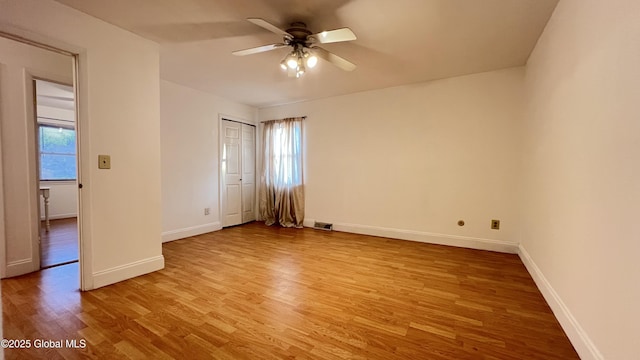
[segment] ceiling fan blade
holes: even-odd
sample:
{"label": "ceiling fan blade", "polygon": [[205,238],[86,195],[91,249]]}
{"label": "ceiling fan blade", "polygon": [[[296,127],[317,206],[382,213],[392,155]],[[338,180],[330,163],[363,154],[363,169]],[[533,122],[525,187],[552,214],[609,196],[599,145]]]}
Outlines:
{"label": "ceiling fan blade", "polygon": [[265,29],[274,33],[282,36],[286,38],[291,39],[292,35],[283,30],[268,22],[263,19],[259,18],[247,18],[248,21]]}
{"label": "ceiling fan blade", "polygon": [[270,44],[252,48],[242,50],[238,50],[231,53],[237,56],[242,56],[259,53],[274,50],[283,47],[287,46],[287,45],[280,43],[276,44]]}
{"label": "ceiling fan blade", "polygon": [[329,62],[342,69],[346,71],[352,71],[356,69],[356,65],[347,60],[332,53],[322,48],[318,47],[311,47],[313,53],[320,58]]}
{"label": "ceiling fan blade", "polygon": [[357,38],[351,29],[344,27],[346,28],[342,28],[328,31],[323,31],[319,33],[311,35],[309,36],[315,39],[320,43],[332,43],[339,42],[356,40]]}

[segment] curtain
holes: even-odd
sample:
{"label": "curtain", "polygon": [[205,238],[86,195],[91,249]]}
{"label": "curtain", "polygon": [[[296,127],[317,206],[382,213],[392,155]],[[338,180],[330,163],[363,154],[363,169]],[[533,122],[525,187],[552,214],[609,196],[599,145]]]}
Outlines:
{"label": "curtain", "polygon": [[265,221],[265,224],[270,225],[277,223],[285,227],[296,227],[301,228],[304,220],[304,193],[302,155],[302,117],[264,122],[262,136],[263,156],[259,195],[259,211],[260,219]]}

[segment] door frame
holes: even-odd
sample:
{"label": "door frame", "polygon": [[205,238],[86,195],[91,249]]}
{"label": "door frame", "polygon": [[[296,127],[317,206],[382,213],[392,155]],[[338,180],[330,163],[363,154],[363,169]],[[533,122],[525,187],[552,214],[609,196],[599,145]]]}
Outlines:
{"label": "door frame", "polygon": [[[65,55],[71,57],[72,75],[72,82],[74,90],[75,110],[77,174],[78,194],[78,238],[79,252],[78,256],[79,270],[79,287],[82,292],[93,288],[93,276],[92,272],[93,266],[91,254],[90,219],[90,201],[89,196],[83,196],[82,186],[87,186],[90,168],[81,166],[83,162],[89,164],[88,109],[88,91],[87,54],[86,49],[68,44],[45,36],[39,36],[23,30],[11,27],[0,26],[0,37],[16,41],[28,45]],[[0,220],[0,246],[6,246],[4,216]],[[6,256],[3,251],[0,262],[2,275],[5,275],[7,263]],[[0,215],[4,214],[4,199],[2,187],[0,186],[0,196],[2,203]],[[36,72],[28,76],[41,75],[36,77],[50,78],[47,73],[41,74]],[[40,262],[40,251],[38,243],[38,267]],[[0,166],[0,185],[2,184],[2,170]],[[39,204],[39,189],[36,194]],[[36,112],[33,108],[29,106],[30,110]],[[38,39],[32,39],[35,35]]]}
{"label": "door frame", "polygon": [[[222,158],[224,142],[222,127],[222,121],[225,120],[253,126],[257,129],[254,134],[255,137],[254,142],[256,145],[255,153],[257,159],[258,154],[257,149],[258,127],[255,123],[236,116],[219,113],[217,122],[218,136],[218,209],[220,228],[223,228],[223,209],[224,207],[222,194],[223,190]],[[258,175],[257,171],[257,160],[255,171],[256,175],[254,196],[257,200]],[[254,213],[256,213],[256,220],[257,218],[257,203],[254,199]]]}

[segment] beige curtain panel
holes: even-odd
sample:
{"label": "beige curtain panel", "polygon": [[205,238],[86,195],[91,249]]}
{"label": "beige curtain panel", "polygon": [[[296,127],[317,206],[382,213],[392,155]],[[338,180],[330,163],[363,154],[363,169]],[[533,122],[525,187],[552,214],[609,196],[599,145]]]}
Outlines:
{"label": "beige curtain panel", "polygon": [[302,117],[269,121],[264,123],[262,140],[263,156],[259,195],[259,211],[260,219],[264,220],[266,225],[271,225],[277,223],[285,227],[302,227],[304,218],[304,196],[302,150]]}

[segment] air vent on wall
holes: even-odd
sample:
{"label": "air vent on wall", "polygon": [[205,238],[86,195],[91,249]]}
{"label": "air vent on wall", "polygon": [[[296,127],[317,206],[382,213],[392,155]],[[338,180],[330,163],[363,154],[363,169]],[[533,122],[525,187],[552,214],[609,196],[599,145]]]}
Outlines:
{"label": "air vent on wall", "polygon": [[319,222],[314,222],[314,228],[328,231],[332,231],[333,227],[333,225],[329,223]]}

